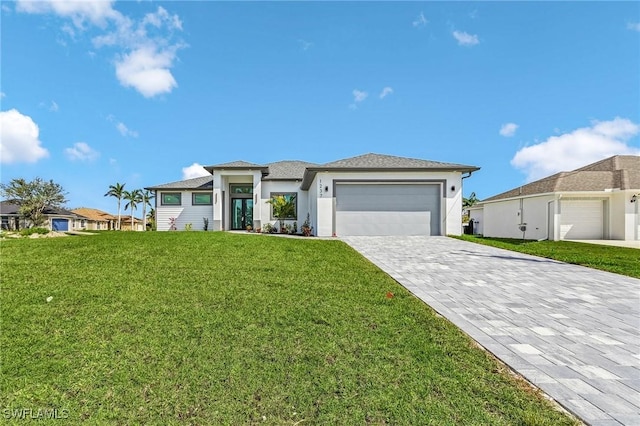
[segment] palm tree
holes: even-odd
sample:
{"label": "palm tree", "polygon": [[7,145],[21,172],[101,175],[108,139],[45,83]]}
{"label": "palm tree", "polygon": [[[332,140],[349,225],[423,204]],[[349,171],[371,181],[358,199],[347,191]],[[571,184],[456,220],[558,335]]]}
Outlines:
{"label": "palm tree", "polygon": [[121,220],[121,201],[124,195],[124,190],[125,184],[116,183],[115,185],[109,185],[109,191],[103,196],[111,196],[116,198],[118,202],[118,214],[117,229],[120,230]]}
{"label": "palm tree", "polygon": [[151,206],[151,200],[155,197],[154,193],[150,192],[149,190],[145,190],[143,193],[141,190],[141,196],[140,201],[143,205],[142,209],[143,223],[143,228],[146,232],[147,218],[146,213],[146,209],[147,205]]}
{"label": "palm tree", "polygon": [[151,226],[152,231],[153,230],[156,230],[155,223],[155,216],[156,212],[154,208],[152,207],[151,207],[148,213],[146,218]]}
{"label": "palm tree", "polygon": [[131,230],[134,230],[134,213],[137,207],[137,205],[142,199],[142,194],[141,190],[138,189],[130,191],[124,191],[123,198],[128,201],[125,207],[125,211],[130,208],[131,210]]}
{"label": "palm tree", "polygon": [[475,192],[472,192],[469,197],[470,198],[464,198],[463,196],[463,209],[471,207],[476,204],[479,200],[476,196]]}

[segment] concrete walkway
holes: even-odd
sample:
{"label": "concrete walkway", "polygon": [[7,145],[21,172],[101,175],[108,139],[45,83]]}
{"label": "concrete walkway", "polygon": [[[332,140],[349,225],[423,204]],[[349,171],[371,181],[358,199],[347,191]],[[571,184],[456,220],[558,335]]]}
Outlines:
{"label": "concrete walkway", "polygon": [[450,320],[488,350],[589,425],[640,425],[640,280],[623,276],[444,237],[343,237],[344,241],[353,247],[442,315]]}

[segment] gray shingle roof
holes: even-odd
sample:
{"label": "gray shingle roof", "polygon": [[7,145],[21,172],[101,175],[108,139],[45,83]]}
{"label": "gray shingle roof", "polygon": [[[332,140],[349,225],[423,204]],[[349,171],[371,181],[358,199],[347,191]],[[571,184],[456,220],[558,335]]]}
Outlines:
{"label": "gray shingle roof", "polygon": [[163,184],[144,188],[149,190],[168,189],[213,189],[213,177],[214,176],[210,175],[196,178]]}
{"label": "gray shingle roof", "polygon": [[264,168],[264,165],[257,164],[244,161],[235,161],[231,162],[223,163],[204,167],[207,169],[222,169],[229,168],[227,169],[250,168]]}
{"label": "gray shingle roof", "polygon": [[561,172],[488,198],[481,202],[487,202],[516,197],[556,192],[567,192],[600,191],[617,188],[623,190],[629,189],[640,190],[640,156],[614,156],[569,172]]}
{"label": "gray shingle roof", "polygon": [[[7,215],[17,215],[20,207],[19,205],[9,200],[5,200],[0,202],[0,214]],[[63,208],[58,208],[46,207],[43,212],[43,214],[48,215],[55,215],[77,217],[84,217],[73,212],[67,210]]]}
{"label": "gray shingle roof", "polygon": [[444,169],[462,171],[474,171],[480,169],[477,167],[452,163],[448,163],[396,156],[369,153],[363,155],[339,160],[323,164],[321,168],[337,168],[360,169]]}
{"label": "gray shingle roof", "polygon": [[[317,171],[326,170],[372,171],[381,170],[389,171],[420,170],[471,172],[480,169],[478,167],[453,163],[448,163],[395,156],[371,153],[327,163],[322,165],[308,162],[295,160],[280,161],[263,165],[241,161],[236,161],[203,167],[214,175],[215,170],[228,169],[258,169],[262,171],[264,180],[302,180],[302,188],[307,189]],[[151,190],[164,189],[208,189],[212,187],[212,175],[204,178],[199,178],[159,185],[146,188]],[[209,186],[200,186],[205,184]]]}
{"label": "gray shingle roof", "polygon": [[268,173],[262,180],[302,180],[305,172],[308,167],[318,166],[318,164],[295,160],[291,161],[281,161],[268,164]]}

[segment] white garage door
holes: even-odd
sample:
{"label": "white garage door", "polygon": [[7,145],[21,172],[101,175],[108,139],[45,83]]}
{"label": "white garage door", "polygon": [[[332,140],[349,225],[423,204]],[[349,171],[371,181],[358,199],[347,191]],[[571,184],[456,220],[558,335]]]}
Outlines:
{"label": "white garage door", "polygon": [[341,236],[370,235],[440,235],[440,197],[441,188],[439,184],[398,183],[374,183],[370,184],[354,183],[341,183],[336,185],[336,235]]}
{"label": "white garage door", "polygon": [[603,239],[604,235],[604,212],[604,204],[603,200],[568,200],[566,199],[561,201],[561,232],[560,239]]}

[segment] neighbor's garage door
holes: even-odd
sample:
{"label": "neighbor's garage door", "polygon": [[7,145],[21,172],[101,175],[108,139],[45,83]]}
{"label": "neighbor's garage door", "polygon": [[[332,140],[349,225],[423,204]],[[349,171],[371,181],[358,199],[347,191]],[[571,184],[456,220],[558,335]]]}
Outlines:
{"label": "neighbor's garage door", "polygon": [[69,226],[69,222],[68,219],[52,219],[52,229],[55,231],[68,231]]}
{"label": "neighbor's garage door", "polygon": [[439,184],[387,183],[375,183],[369,184],[357,183],[336,183],[336,235],[341,236],[372,235],[440,235],[440,197],[441,188]]}
{"label": "neighbor's garage door", "polygon": [[604,204],[603,200],[577,200],[563,199],[561,202],[561,239],[603,239],[604,229]]}

